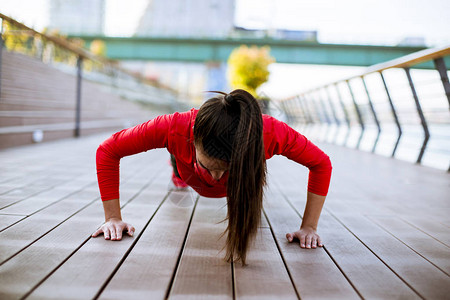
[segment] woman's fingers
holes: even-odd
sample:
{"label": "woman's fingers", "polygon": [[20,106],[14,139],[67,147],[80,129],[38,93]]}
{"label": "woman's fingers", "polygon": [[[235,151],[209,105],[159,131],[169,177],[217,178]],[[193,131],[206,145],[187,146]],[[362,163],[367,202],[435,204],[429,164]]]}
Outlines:
{"label": "woman's fingers", "polygon": [[292,242],[293,241],[292,234],[290,233],[286,233],[286,240],[287,238],[288,242]]}
{"label": "woman's fingers", "polygon": [[96,237],[101,233],[103,233],[103,230],[101,226],[99,229],[92,234],[92,237]]}
{"label": "woman's fingers", "polygon": [[133,236],[134,232],[135,232],[135,228],[129,224],[123,222],[119,224],[112,224],[107,222],[103,225],[96,231],[92,234],[92,237],[96,237],[102,233],[104,234],[105,241],[106,240],[110,240],[114,241],[117,240],[121,240],[123,236],[123,232],[126,228],[129,236]]}
{"label": "woman's fingers", "polygon": [[110,238],[110,232],[108,228],[106,228],[102,231],[104,232],[104,236],[105,240],[109,240]]}
{"label": "woman's fingers", "polygon": [[317,242],[319,247],[323,247],[323,244],[321,240],[320,235],[317,240]]}
{"label": "woman's fingers", "polygon": [[111,240],[116,240],[117,237],[115,228],[112,228],[110,232],[111,232]]}
{"label": "woman's fingers", "polygon": [[133,236],[135,229],[134,227],[129,224],[127,224],[127,231],[129,236]]}
{"label": "woman's fingers", "polygon": [[123,230],[121,226],[119,226],[115,228],[116,234],[116,240],[121,240],[122,238],[122,232]]}
{"label": "woman's fingers", "polygon": [[313,239],[312,237],[311,248],[316,248],[317,246],[317,239],[314,235]]}
{"label": "woman's fingers", "polygon": [[311,248],[312,237],[311,235],[307,235],[306,238],[306,248]]}
{"label": "woman's fingers", "polygon": [[301,235],[300,238],[300,247],[305,248],[306,246],[305,247],[306,239],[306,235]]}

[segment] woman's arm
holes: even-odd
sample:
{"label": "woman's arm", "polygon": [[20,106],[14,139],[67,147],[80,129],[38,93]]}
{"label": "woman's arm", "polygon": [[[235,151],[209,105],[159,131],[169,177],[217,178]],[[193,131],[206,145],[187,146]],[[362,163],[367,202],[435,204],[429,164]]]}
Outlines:
{"label": "woman's arm", "polygon": [[96,232],[92,234],[92,237],[96,237],[103,232],[105,239],[117,240],[121,240],[122,236],[122,232],[126,229],[128,233],[128,235],[133,236],[135,229],[133,226],[122,221],[119,198],[106,201],[102,201],[105,215],[105,222]]}
{"label": "woman's arm", "polygon": [[307,201],[303,217],[302,223],[299,230],[292,233],[287,233],[286,237],[290,243],[296,238],[300,241],[300,246],[303,248],[316,248],[317,246],[322,247],[323,245],[319,235],[316,233],[319,219],[324,202],[326,197],[310,192],[308,192],[307,197]]}
{"label": "woman's arm", "polygon": [[120,159],[125,156],[131,155],[152,149],[167,147],[167,143],[169,128],[173,115],[163,115],[142,124],[117,132],[107,139],[98,147],[96,155],[97,175],[100,192],[105,214],[105,223],[91,236],[95,237],[104,232],[105,239],[118,240],[122,239],[122,232],[126,229],[131,237],[135,230],[131,225],[122,221],[119,198],[120,198],[119,191],[119,171]]}
{"label": "woman's arm", "polygon": [[309,169],[308,188],[307,201],[302,224],[299,230],[292,233],[287,233],[286,236],[290,243],[297,237],[300,241],[301,248],[316,248],[317,245],[322,246],[322,242],[318,234],[316,233],[319,219],[324,202],[327,195],[331,177],[332,167],[330,159],[325,153],[305,137],[284,123],[277,120],[272,117],[265,116],[265,129],[267,133],[264,137],[264,141],[267,153],[267,157],[277,154],[281,154],[294,161],[305,166]]}

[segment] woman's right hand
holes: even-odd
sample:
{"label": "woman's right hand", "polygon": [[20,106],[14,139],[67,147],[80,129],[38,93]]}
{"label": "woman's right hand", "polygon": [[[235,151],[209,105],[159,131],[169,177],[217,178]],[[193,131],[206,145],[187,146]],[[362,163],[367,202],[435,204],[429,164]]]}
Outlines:
{"label": "woman's right hand", "polygon": [[97,231],[92,234],[92,237],[96,237],[103,232],[105,240],[121,240],[123,231],[126,230],[129,236],[133,236],[135,229],[131,224],[126,223],[119,219],[115,218],[110,218],[112,219],[107,220]]}

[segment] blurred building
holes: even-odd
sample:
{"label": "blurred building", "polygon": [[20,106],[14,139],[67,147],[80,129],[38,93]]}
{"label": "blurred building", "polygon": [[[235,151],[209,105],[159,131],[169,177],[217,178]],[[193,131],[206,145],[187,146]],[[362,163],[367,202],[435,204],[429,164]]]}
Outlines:
{"label": "blurred building", "polygon": [[[235,0],[151,0],[141,18],[136,30],[135,36],[152,36],[181,38],[185,37],[196,38],[224,38],[230,36],[234,28]],[[194,104],[198,104],[206,97],[205,90],[219,90],[228,91],[228,86],[226,78],[226,64],[218,62],[200,63],[164,62],[126,62],[125,66],[142,71],[148,77],[157,79],[161,82],[177,89],[189,99],[193,100]]]}
{"label": "blurred building", "polygon": [[235,5],[235,0],[229,0],[150,0],[148,6],[140,21],[136,31],[136,36],[146,36],[201,37],[227,37],[233,29],[234,25]]}
{"label": "blurred building", "polygon": [[63,34],[82,35],[100,35],[104,33],[105,19],[105,0],[49,0],[49,29],[56,29]]}

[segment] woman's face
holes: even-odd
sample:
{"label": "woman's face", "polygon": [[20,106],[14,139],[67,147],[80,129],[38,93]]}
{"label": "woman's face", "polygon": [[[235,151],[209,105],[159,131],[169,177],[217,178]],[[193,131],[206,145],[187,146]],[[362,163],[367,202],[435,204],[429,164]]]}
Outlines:
{"label": "woman's face", "polygon": [[196,154],[196,156],[197,164],[201,167],[207,170],[208,170],[212,177],[216,180],[220,180],[225,172],[229,169],[229,163],[226,162],[219,159],[215,159],[208,156],[202,151],[197,147],[195,148]]}

